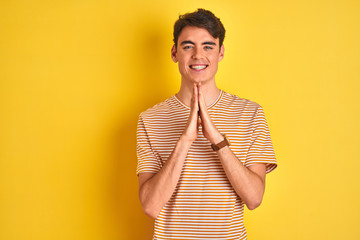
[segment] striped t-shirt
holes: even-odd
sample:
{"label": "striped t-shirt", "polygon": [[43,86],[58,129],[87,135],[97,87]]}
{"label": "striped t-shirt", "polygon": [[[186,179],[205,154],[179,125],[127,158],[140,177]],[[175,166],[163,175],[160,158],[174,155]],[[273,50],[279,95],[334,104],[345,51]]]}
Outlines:
{"label": "striped t-shirt", "polygon": [[[155,221],[153,239],[246,239],[246,232],[243,222],[244,203],[232,187],[226,175],[216,152],[212,150],[210,142],[203,135],[200,127],[197,138],[190,147],[184,163],[181,175],[174,192],[169,200],[161,210]],[[266,163],[268,173],[275,169],[277,165],[268,127],[263,110],[260,105],[252,101],[221,91],[218,99],[207,109],[218,130],[226,135],[231,145],[230,148],[241,162],[247,167],[255,163]],[[137,153],[138,157],[137,174],[144,172],[157,173],[169,158],[177,142],[184,130],[190,113],[190,108],[181,102],[174,94],[173,96],[140,114],[137,132]]]}

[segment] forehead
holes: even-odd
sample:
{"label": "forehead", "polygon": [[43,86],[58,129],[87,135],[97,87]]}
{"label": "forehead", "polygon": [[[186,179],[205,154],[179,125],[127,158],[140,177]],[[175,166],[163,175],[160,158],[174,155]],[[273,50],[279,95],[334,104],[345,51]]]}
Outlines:
{"label": "forehead", "polygon": [[178,44],[181,44],[182,41],[191,41],[195,43],[198,42],[202,43],[200,42],[210,41],[215,42],[218,46],[219,40],[219,38],[214,38],[205,28],[201,28],[192,26],[187,26],[183,28],[178,38]]}

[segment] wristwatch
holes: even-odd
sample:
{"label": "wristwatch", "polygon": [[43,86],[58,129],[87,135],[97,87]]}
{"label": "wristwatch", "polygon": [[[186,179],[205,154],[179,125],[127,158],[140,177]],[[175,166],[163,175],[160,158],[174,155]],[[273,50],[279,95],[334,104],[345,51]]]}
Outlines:
{"label": "wristwatch", "polygon": [[214,151],[217,151],[226,146],[230,146],[230,143],[225,134],[221,134],[224,136],[224,140],[216,144],[211,144],[211,146]]}

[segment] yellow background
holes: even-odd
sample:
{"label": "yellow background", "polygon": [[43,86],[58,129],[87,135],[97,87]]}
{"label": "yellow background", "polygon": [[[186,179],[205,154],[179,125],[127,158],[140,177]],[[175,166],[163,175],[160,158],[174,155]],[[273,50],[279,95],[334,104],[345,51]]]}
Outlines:
{"label": "yellow background", "polygon": [[224,90],[259,103],[264,108],[271,132],[279,167],[267,176],[266,193],[262,204],[257,210],[245,212],[245,222],[250,240],[345,239],[360,239],[359,135],[360,23],[360,1],[342,0],[333,1],[307,0],[288,1],[282,0],[242,1],[211,0],[205,1],[118,1],[112,0],[66,1],[11,1],[1,0],[0,8],[0,240],[123,240],[152,239],[152,220],[143,214],[137,196],[135,136],[138,113],[178,92],[180,80],[176,64],[171,61],[172,27],[179,14],[192,11],[199,7],[207,8],[220,17],[226,28],[225,57],[221,63],[217,77],[218,86]]}

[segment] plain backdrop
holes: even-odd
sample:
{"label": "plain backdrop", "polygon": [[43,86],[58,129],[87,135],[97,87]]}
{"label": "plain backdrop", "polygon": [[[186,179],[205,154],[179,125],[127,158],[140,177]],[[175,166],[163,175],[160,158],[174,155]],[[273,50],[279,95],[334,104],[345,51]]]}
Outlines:
{"label": "plain backdrop", "polygon": [[360,2],[355,0],[297,0],[293,1],[277,0],[239,1],[235,0],[181,1],[158,0],[154,1],[78,0],[51,1],[1,0],[0,8],[0,240],[133,240],[152,239],[152,220],[143,214],[138,199],[138,185],[136,173],[136,127],[139,113],[176,93],[181,85],[177,66],[170,58],[173,24],[180,14],[193,11],[200,7],[214,11],[226,27],[225,57],[220,64],[216,79],[220,89],[257,102],[264,108],[279,166],[275,171],[267,175],[265,196],[262,205],[254,211],[245,210],[245,222],[250,240],[360,239],[359,217],[360,189],[358,177],[359,168],[360,116],[359,112],[360,48]]}

